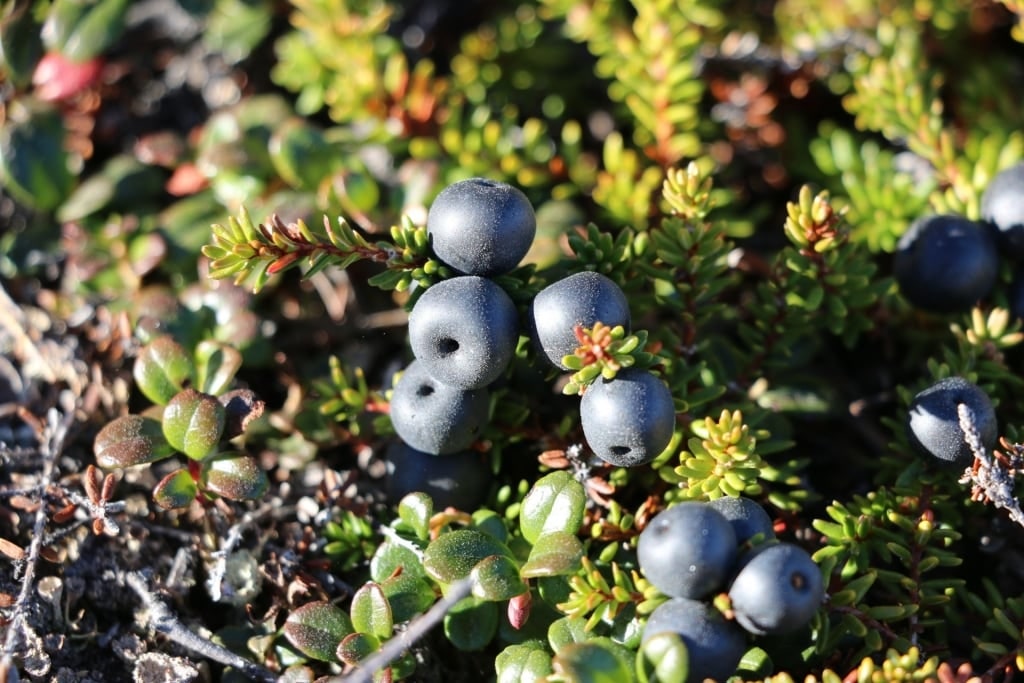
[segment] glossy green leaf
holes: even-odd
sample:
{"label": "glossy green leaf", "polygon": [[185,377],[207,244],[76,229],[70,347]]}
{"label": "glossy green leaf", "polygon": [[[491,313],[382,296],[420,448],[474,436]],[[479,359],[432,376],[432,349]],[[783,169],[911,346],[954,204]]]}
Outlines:
{"label": "glossy green leaf", "polygon": [[9,118],[0,129],[0,176],[7,191],[26,206],[45,211],[53,210],[62,203],[72,190],[75,180],[69,169],[68,155],[63,145],[65,134],[63,119],[55,109],[37,108],[32,110],[24,110],[22,118]]}
{"label": "glossy green leaf", "polygon": [[97,463],[102,468],[125,467],[149,463],[165,458],[174,453],[174,449],[164,437],[161,423],[154,419],[140,415],[127,415],[116,419],[104,426],[97,435],[94,442],[94,451]]}
{"label": "glossy green leaf", "polygon": [[260,499],[269,488],[269,478],[254,456],[228,452],[203,460],[201,467],[201,482],[203,489],[228,499],[238,501]]}
{"label": "glossy green leaf", "polygon": [[215,450],[219,443],[224,431],[226,419],[226,411],[216,397],[199,392],[191,388],[186,388],[174,396],[166,405],[163,416],[163,432],[168,442],[178,450],[195,460],[201,460]]}
{"label": "glossy green leaf", "polygon": [[97,173],[92,175],[78,185],[57,212],[57,218],[63,222],[80,220],[102,211],[107,213],[122,212],[138,212],[150,204],[154,204],[162,196],[166,173],[158,167],[144,164],[128,154],[123,154],[113,158]]}
{"label": "glossy green leaf", "polygon": [[431,585],[423,578],[411,572],[402,572],[383,580],[380,584],[384,594],[390,605],[394,622],[401,623],[409,620],[430,608],[437,598]]}
{"label": "glossy green leaf", "polygon": [[633,666],[633,656],[630,651],[607,638],[601,637],[563,647],[555,656],[552,662],[552,667],[559,680],[568,683],[628,683],[635,680]]}
{"label": "glossy green leaf", "polygon": [[153,403],[165,405],[192,380],[194,371],[192,359],[182,346],[169,336],[165,335],[156,338],[142,348],[134,364],[133,375],[139,390]]}
{"label": "glossy green leaf", "polygon": [[409,547],[390,541],[386,541],[379,546],[370,561],[370,576],[373,581],[383,583],[396,572],[405,575],[409,575],[425,579],[427,575],[423,568],[421,559]]}
{"label": "glossy green leaf", "polygon": [[356,631],[373,635],[381,639],[385,639],[391,636],[393,629],[393,620],[391,607],[380,585],[373,582],[367,582],[357,590],[352,600],[350,611],[353,627]]}
{"label": "glossy green leaf", "polygon": [[493,555],[502,555],[511,556],[510,550],[489,535],[471,529],[461,529],[441,535],[428,546],[423,555],[423,566],[428,576],[441,583],[451,583],[469,575],[473,568],[482,560]]}
{"label": "glossy green leaf", "polygon": [[595,636],[586,629],[587,620],[581,617],[565,616],[551,623],[548,629],[548,642],[553,651],[557,652],[566,646],[574,643],[583,642]]}
{"label": "glossy green leaf", "polygon": [[430,496],[421,492],[415,492],[407,495],[399,502],[398,511],[400,519],[411,528],[419,540],[426,540],[429,536],[429,529],[430,519],[433,514],[433,502]]}
{"label": "glossy green leaf", "polygon": [[127,11],[131,4],[130,0],[94,0],[87,2],[80,0],[55,0],[43,28],[43,38],[48,47],[59,51],[71,60],[82,62],[100,54],[121,37],[124,28]]}
{"label": "glossy green leaf", "polygon": [[655,635],[642,645],[637,654],[635,667],[637,679],[640,683],[686,683],[689,673],[688,651],[685,644],[677,633],[665,632]]}
{"label": "glossy green leaf", "polygon": [[574,535],[560,531],[551,531],[539,537],[530,552],[527,562],[522,566],[521,575],[526,578],[567,574],[573,573],[579,568],[584,552],[582,542]]}
{"label": "glossy green leaf", "polygon": [[198,494],[198,487],[193,477],[187,469],[183,468],[174,471],[165,476],[155,487],[153,493],[153,499],[161,507],[165,509],[173,509],[184,508],[191,504]]}
{"label": "glossy green leaf", "polygon": [[4,4],[3,14],[0,18],[0,69],[16,84],[24,86],[31,80],[33,72],[43,53],[43,47],[40,35],[40,26],[36,21],[35,17],[28,4],[10,2]]}
{"label": "glossy green leaf", "polygon": [[551,673],[551,655],[539,641],[529,641],[525,643],[507,646],[495,659],[495,668],[497,676],[497,683],[538,683]]}
{"label": "glossy green leaf", "polygon": [[528,588],[521,578],[518,565],[510,558],[504,555],[492,555],[478,562],[473,568],[469,575],[474,579],[472,590],[473,595],[484,600],[499,601],[508,600],[525,592]]}
{"label": "glossy green leaf", "polygon": [[344,610],[328,602],[317,602],[304,605],[293,611],[288,617],[282,630],[287,640],[297,649],[308,657],[322,661],[330,662],[336,660],[336,651],[340,642],[354,631],[351,620]]}
{"label": "glossy green leaf", "polygon": [[582,523],[586,497],[583,487],[568,471],[560,470],[546,475],[535,483],[523,501],[520,511],[520,527],[524,537],[532,544],[544,534],[557,531],[575,535]]}
{"label": "glossy green leaf", "polygon": [[445,617],[443,623],[445,635],[460,651],[478,651],[487,646],[496,634],[499,621],[499,603],[484,601],[472,597],[461,601],[454,606]]}
{"label": "glossy green leaf", "polygon": [[296,189],[314,192],[322,181],[332,175],[340,165],[340,157],[337,149],[331,146],[320,130],[301,118],[293,117],[286,121],[275,130],[269,141],[270,157],[275,169],[284,181]]}
{"label": "glossy green leaf", "polygon": [[381,643],[377,637],[368,633],[357,632],[345,636],[338,645],[335,651],[336,658],[349,665],[355,665],[378,650]]}
{"label": "glossy green leaf", "polygon": [[220,395],[229,388],[237,372],[241,368],[243,360],[240,352],[232,346],[212,340],[204,340],[197,345],[195,351],[197,386],[200,391],[214,395]]}

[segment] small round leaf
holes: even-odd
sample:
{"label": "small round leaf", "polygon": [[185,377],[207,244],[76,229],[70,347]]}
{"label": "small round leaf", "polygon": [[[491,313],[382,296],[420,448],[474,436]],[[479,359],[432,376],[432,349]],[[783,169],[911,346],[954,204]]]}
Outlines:
{"label": "small round leaf", "polygon": [[336,651],[340,642],[353,631],[352,623],[348,615],[340,608],[328,602],[314,602],[301,606],[290,614],[283,627],[284,635],[291,644],[306,656],[320,661],[331,662],[336,661]]}
{"label": "small round leaf", "polygon": [[435,603],[436,596],[432,587],[426,580],[412,572],[403,572],[385,579],[380,585],[391,607],[393,620],[397,623],[402,623],[427,610]]}
{"label": "small round leaf", "polygon": [[499,620],[499,607],[497,603],[471,597],[458,602],[445,617],[443,623],[446,636],[460,651],[478,651],[487,646],[497,632]]}
{"label": "small round leaf", "polygon": [[640,683],[685,683],[689,675],[689,661],[686,646],[678,634],[671,632],[664,632],[654,636],[641,646],[636,659],[636,674]]}
{"label": "small round leaf", "polygon": [[521,569],[521,573],[524,578],[559,575],[574,573],[580,566],[584,551],[581,541],[574,535],[561,531],[547,532],[537,539],[526,562]]}
{"label": "small round leaf", "polygon": [[228,499],[238,501],[259,499],[264,495],[269,487],[269,480],[266,473],[259,465],[258,461],[251,456],[228,452],[203,461],[201,471],[201,483],[205,490]]}
{"label": "small round leaf", "polygon": [[120,467],[127,467],[149,463],[165,458],[173,454],[174,450],[164,437],[161,423],[154,419],[140,415],[127,415],[116,419],[104,426],[97,435],[94,442],[94,450],[98,466],[103,468]]}
{"label": "small round leaf", "polygon": [[429,577],[441,583],[451,583],[469,575],[473,568],[482,560],[493,555],[503,555],[511,557],[511,552],[494,538],[481,532],[468,529],[461,529],[441,535],[426,548],[423,558],[423,566]]}
{"label": "small round leaf", "polygon": [[165,509],[175,509],[187,507],[198,496],[198,487],[192,476],[187,469],[182,468],[174,471],[165,476],[155,487],[153,493],[153,499],[161,507]]}
{"label": "small round leaf", "polygon": [[582,485],[568,471],[560,470],[546,475],[535,483],[523,501],[520,513],[520,526],[524,537],[532,544],[545,533],[557,531],[575,535],[582,523],[586,499],[586,495]]}
{"label": "small round leaf", "polygon": [[338,645],[336,649],[336,657],[343,662],[353,666],[375,652],[380,648],[380,642],[378,638],[370,634],[357,632],[345,636]]}
{"label": "small round leaf", "polygon": [[165,335],[154,339],[142,349],[134,364],[133,375],[139,389],[149,400],[160,405],[165,405],[192,379],[194,368],[192,360],[184,348],[169,336]]}
{"label": "small round leaf", "polygon": [[474,566],[470,574],[474,580],[472,590],[473,595],[484,600],[497,601],[509,600],[525,592],[528,588],[521,578],[518,565],[509,557],[502,555],[492,555],[482,560]]}
{"label": "small round leaf", "polygon": [[542,680],[551,672],[551,655],[538,641],[529,641],[522,644],[510,645],[497,655],[495,662],[495,668],[497,676],[497,683],[536,683]]}
{"label": "small round leaf", "polygon": [[413,492],[403,497],[399,503],[398,512],[402,521],[409,526],[420,540],[426,540],[429,535],[429,525],[430,519],[433,514],[433,502],[430,496],[421,492]]}
{"label": "small round leaf", "polygon": [[555,655],[552,664],[555,673],[560,675],[560,680],[570,683],[626,683],[635,680],[632,665],[632,655],[630,651],[605,637],[599,637],[584,642],[571,644],[564,647]]}
{"label": "small round leaf", "polygon": [[391,607],[380,585],[373,582],[367,582],[357,590],[352,599],[350,613],[354,629],[359,632],[370,634],[380,639],[386,639],[392,635],[393,627],[393,620]]}
{"label": "small round leaf", "polygon": [[174,396],[166,405],[163,416],[163,432],[168,442],[178,450],[195,460],[202,460],[216,448],[223,434],[226,421],[226,411],[216,397],[187,388]]}

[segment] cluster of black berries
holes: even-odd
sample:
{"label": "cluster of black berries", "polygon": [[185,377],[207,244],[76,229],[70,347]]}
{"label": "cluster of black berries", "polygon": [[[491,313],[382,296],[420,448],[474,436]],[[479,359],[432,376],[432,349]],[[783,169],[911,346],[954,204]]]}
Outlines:
{"label": "cluster of black berries", "polygon": [[[996,283],[1001,254],[1017,260],[1024,258],[1024,170],[1024,162],[996,174],[981,197],[981,222],[973,221],[959,215],[950,214],[925,216],[914,222],[900,239],[894,261],[894,273],[902,293],[916,307],[933,313],[954,313],[968,310],[978,301],[988,296]],[[1020,270],[1010,290],[1011,310],[1019,317],[1024,317],[1024,270]]]}
{"label": "cluster of black berries", "polygon": [[[513,358],[521,329],[517,309],[508,294],[490,278],[511,271],[528,252],[536,232],[536,218],[529,200],[520,190],[503,183],[476,178],[451,184],[440,193],[428,212],[427,230],[434,256],[459,274],[429,287],[416,301],[409,317],[409,340],[415,359],[403,372],[394,387],[391,402],[391,420],[402,442],[389,451],[389,489],[394,496],[413,490],[424,490],[460,507],[482,490],[484,473],[480,459],[467,451],[489,418],[489,386],[503,374]],[[633,466],[649,462],[669,444],[676,422],[670,389],[649,371],[631,368],[620,371],[613,380],[599,379],[587,388],[580,405],[582,426],[587,443],[598,456],[615,465]],[[580,272],[546,286],[531,303],[527,328],[539,355],[561,370],[568,369],[561,360],[578,349],[577,328],[590,329],[598,322],[611,327],[630,327],[630,312],[624,293],[611,279],[594,272]]]}
{"label": "cluster of black berries", "polygon": [[[750,499],[723,497],[710,502],[683,502],[654,516],[639,538],[637,550],[640,569],[651,584],[671,598],[651,612],[642,637],[645,643],[665,631],[678,635],[686,646],[689,658],[689,681],[727,680],[735,671],[747,647],[747,634],[760,636],[790,633],[808,624],[824,599],[824,587],[820,571],[807,552],[797,545],[776,541],[771,519],[761,506]],[[711,600],[724,591],[728,596],[728,618]]]}

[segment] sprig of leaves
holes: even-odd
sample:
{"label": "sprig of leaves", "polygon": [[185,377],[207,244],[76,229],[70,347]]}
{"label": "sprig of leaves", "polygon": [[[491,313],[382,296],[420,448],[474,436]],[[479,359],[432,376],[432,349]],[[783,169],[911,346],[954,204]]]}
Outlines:
{"label": "sprig of leaves", "polygon": [[591,329],[578,325],[573,329],[579,344],[574,354],[562,357],[562,362],[566,367],[574,372],[570,380],[563,388],[563,395],[581,395],[589,385],[599,377],[609,380],[613,379],[621,369],[635,366],[649,368],[657,362],[657,356],[644,350],[647,343],[647,332],[642,330],[634,334],[627,335],[623,326],[609,327],[598,320]]}
{"label": "sprig of leaves", "polygon": [[588,558],[584,556],[581,570],[569,578],[570,595],[567,600],[557,605],[558,610],[571,617],[588,617],[585,623],[585,630],[590,631],[603,621],[611,623],[627,606],[633,605],[639,612],[648,613],[663,601],[663,596],[635,570],[627,572],[614,562],[610,564],[610,578]]}

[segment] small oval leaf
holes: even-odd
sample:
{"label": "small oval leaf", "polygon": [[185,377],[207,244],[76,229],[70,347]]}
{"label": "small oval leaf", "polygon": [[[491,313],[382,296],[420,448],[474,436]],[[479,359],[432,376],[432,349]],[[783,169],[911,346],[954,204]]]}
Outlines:
{"label": "small oval leaf", "polygon": [[161,507],[165,509],[175,509],[187,507],[198,496],[198,488],[195,481],[187,469],[182,468],[174,471],[165,476],[155,487],[153,493],[153,499]]}
{"label": "small oval leaf", "polygon": [[665,632],[652,637],[640,647],[636,659],[636,674],[640,683],[685,683],[689,675],[688,651],[685,644],[677,633]]}
{"label": "small oval leaf", "polygon": [[151,401],[160,405],[166,405],[192,379],[194,368],[192,361],[185,349],[167,334],[154,339],[140,351],[133,368],[133,376],[141,392]]}
{"label": "small oval leaf", "polygon": [[502,555],[511,556],[509,549],[489,535],[471,529],[461,529],[441,535],[426,548],[423,558],[423,566],[428,576],[441,583],[451,583],[469,575],[473,568],[482,560],[493,555]]}
{"label": "small oval leaf", "polygon": [[227,390],[242,365],[242,355],[238,350],[226,344],[213,340],[205,340],[197,344],[195,354],[197,369],[197,385],[201,391],[217,396]]}
{"label": "small oval leaf", "polygon": [[528,587],[521,579],[518,565],[509,557],[502,555],[492,555],[482,560],[475,565],[469,575],[473,578],[472,595],[485,600],[496,601],[509,600],[527,591]]}
{"label": "small oval leaf", "polygon": [[632,661],[632,654],[625,648],[604,637],[599,637],[580,643],[576,643],[565,646],[556,654],[552,661],[552,668],[564,683],[627,683],[634,680]]}
{"label": "small oval leaf", "polygon": [[127,415],[114,420],[102,428],[94,440],[94,451],[98,465],[104,468],[127,467],[149,463],[165,458],[174,453],[174,449],[164,437],[161,423],[154,419],[140,415]]}
{"label": "small oval leaf", "polygon": [[254,500],[261,498],[269,488],[269,478],[256,459],[251,456],[230,452],[221,454],[203,461],[201,471],[201,481],[203,489],[233,501]]}
{"label": "small oval leaf", "polygon": [[560,531],[546,533],[538,539],[531,550],[528,560],[521,569],[521,575],[525,578],[560,575],[574,573],[580,566],[584,551],[581,541],[574,535]]}
{"label": "small oval leaf", "polygon": [[421,492],[414,492],[403,497],[399,503],[398,512],[401,520],[409,526],[420,540],[426,540],[429,536],[429,525],[433,512],[433,502],[430,496]]}
{"label": "small oval leaf", "polygon": [[551,673],[551,654],[537,641],[529,641],[525,643],[507,646],[495,659],[495,669],[497,676],[497,683],[537,683]]}
{"label": "small oval leaf", "polygon": [[226,421],[226,411],[216,397],[188,388],[176,394],[167,404],[163,414],[163,432],[168,442],[178,450],[195,460],[201,460],[212,452],[217,446],[224,432]]}
{"label": "small oval leaf", "polygon": [[395,623],[402,623],[427,610],[437,599],[431,584],[413,572],[402,572],[383,581],[380,585],[392,611],[392,618]]}
{"label": "small oval leaf", "polygon": [[337,647],[335,653],[337,658],[346,664],[354,666],[380,648],[380,640],[373,635],[366,633],[357,632],[344,637]]}
{"label": "small oval leaf", "polygon": [[568,471],[558,470],[543,477],[535,483],[523,501],[520,513],[520,527],[524,537],[532,544],[544,534],[555,531],[575,534],[582,523],[586,499],[586,495],[582,485]]}
{"label": "small oval leaf", "polygon": [[392,609],[379,583],[367,582],[353,596],[350,612],[353,625],[356,631],[373,635],[380,639],[385,639],[391,636],[393,630]]}
{"label": "small oval leaf", "polygon": [[497,631],[499,622],[499,607],[497,603],[477,599],[471,597],[458,602],[444,618],[444,630],[447,637],[460,651],[481,651],[494,637]]}
{"label": "small oval leaf", "polygon": [[344,638],[354,631],[350,618],[342,609],[328,602],[315,602],[301,606],[290,614],[283,627],[284,635],[291,644],[306,656],[320,661],[331,662],[336,661],[336,650]]}

